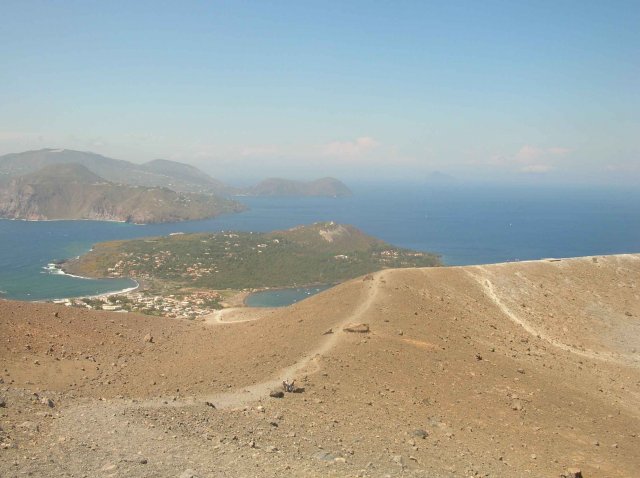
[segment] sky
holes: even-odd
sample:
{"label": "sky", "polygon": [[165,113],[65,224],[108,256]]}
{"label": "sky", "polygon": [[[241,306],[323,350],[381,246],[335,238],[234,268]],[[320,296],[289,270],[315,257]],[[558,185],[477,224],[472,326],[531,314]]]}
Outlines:
{"label": "sky", "polygon": [[271,176],[305,179],[331,175],[347,180],[404,179],[419,180],[439,171],[460,179],[549,182],[604,182],[614,184],[640,180],[640,3],[636,1],[382,1],[142,1],[58,1],[0,0],[0,154],[51,147],[84,150],[139,163],[158,158],[187,162],[220,179],[241,182]]}

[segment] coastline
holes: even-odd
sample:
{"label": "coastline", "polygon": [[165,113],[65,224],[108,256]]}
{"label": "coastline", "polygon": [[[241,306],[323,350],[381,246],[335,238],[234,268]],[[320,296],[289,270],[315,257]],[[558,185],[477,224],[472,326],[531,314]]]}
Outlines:
{"label": "coastline", "polygon": [[[62,301],[81,298],[95,298],[106,297],[114,295],[124,294],[136,290],[140,287],[140,283],[136,279],[130,278],[124,278],[127,280],[131,281],[136,285],[124,289],[91,295],[84,295],[69,297],[64,297],[46,300],[49,301]],[[99,279],[71,274],[64,271],[60,266],[60,264],[50,263],[44,268],[47,271],[58,271],[54,273],[48,272],[53,275],[60,275],[85,280],[102,280],[104,279]]]}
{"label": "coastline", "polygon": [[111,291],[103,293],[91,295],[85,295],[69,297],[65,297],[53,299],[41,300],[31,301],[34,302],[53,302],[53,303],[66,301],[76,299],[84,299],[82,298],[92,299],[124,294],[137,290],[140,286],[139,282],[134,279],[129,279],[135,282],[135,286],[115,291]]}
{"label": "coastline", "polygon": [[145,223],[138,223],[130,222],[122,220],[110,219],[93,219],[83,218],[69,219],[71,218],[63,219],[37,219],[15,218],[0,217],[0,220],[14,221],[31,222],[50,222],[81,221],[103,222],[112,223],[116,223],[136,225],[136,226],[141,225],[143,226],[148,224]]}

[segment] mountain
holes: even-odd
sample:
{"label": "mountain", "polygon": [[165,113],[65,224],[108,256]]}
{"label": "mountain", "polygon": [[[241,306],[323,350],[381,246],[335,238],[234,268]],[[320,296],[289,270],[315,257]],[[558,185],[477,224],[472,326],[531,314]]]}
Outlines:
{"label": "mountain", "polygon": [[246,191],[246,195],[257,196],[316,196],[339,197],[350,196],[352,193],[346,185],[337,179],[329,177],[313,180],[315,181],[306,182],[276,178],[270,178],[263,181]]}
{"label": "mountain", "polygon": [[46,166],[71,163],[80,164],[99,176],[111,182],[136,186],[155,187],[164,187],[179,192],[191,192],[211,194],[228,194],[233,193],[233,189],[196,168],[192,166],[177,162],[165,160],[155,160],[141,165],[122,160],[114,159],[94,153],[62,149],[43,149],[41,150],[7,154],[0,157],[0,175],[5,177],[4,183],[9,178],[35,172]]}
{"label": "mountain", "polygon": [[[640,400],[640,254],[461,267],[385,270],[347,282],[289,307],[227,309],[199,321],[72,308],[54,304],[0,301],[2,380],[1,476],[116,476],[353,477],[542,477],[627,478],[639,476]],[[355,333],[344,330],[352,323],[368,323],[369,332]],[[284,393],[282,381],[296,379],[297,393]]]}
{"label": "mountain", "polygon": [[108,220],[137,223],[172,222],[210,218],[224,213],[237,212],[244,208],[240,203],[210,195],[191,193],[179,193],[166,188],[134,186],[113,183],[104,179],[80,164],[75,163],[67,164],[49,164],[38,171],[13,178],[0,188],[0,217],[16,219],[39,220],[79,219]]}
{"label": "mountain", "polygon": [[218,180],[211,177],[196,167],[183,163],[162,159],[157,159],[140,165],[140,168],[149,173],[155,174],[169,178],[171,182],[166,186],[175,190],[186,190],[190,184],[193,189],[204,191],[210,191],[216,194],[232,194],[236,192],[236,189]]}

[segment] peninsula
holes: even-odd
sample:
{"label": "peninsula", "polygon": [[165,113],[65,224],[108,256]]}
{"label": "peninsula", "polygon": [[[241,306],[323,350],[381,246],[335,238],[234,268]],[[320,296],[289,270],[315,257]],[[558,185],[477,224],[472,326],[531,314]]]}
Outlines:
{"label": "peninsula", "polygon": [[[420,267],[441,265],[438,255],[399,248],[365,234],[353,226],[326,222],[268,233],[234,232],[183,234],[160,237],[99,243],[87,254],[62,264],[62,270],[77,275],[99,278],[130,277],[141,283],[143,287],[120,302],[125,310],[133,310],[161,315],[175,315],[175,310],[165,311],[168,296],[184,304],[184,309],[194,313],[177,314],[192,318],[220,306],[219,301],[235,291],[333,284],[386,268]],[[130,304],[132,297],[137,304]]]}

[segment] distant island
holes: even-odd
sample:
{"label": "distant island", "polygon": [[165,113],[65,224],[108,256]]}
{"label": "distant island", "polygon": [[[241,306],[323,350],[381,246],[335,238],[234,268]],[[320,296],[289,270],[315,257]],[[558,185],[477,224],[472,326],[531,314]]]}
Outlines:
{"label": "distant island", "polygon": [[229,185],[188,164],[162,159],[157,159],[141,164],[111,158],[91,152],[48,148],[46,149],[7,154],[0,157],[0,185],[5,185],[14,178],[37,172],[46,166],[58,166],[64,164],[79,164],[106,181],[117,184],[155,188],[165,188],[181,193],[197,193],[228,197],[237,196],[315,196],[340,197],[351,195],[349,188],[337,179],[328,177],[307,182],[276,178],[267,179],[252,187],[241,188]]}
{"label": "distant island", "polygon": [[246,208],[238,202],[208,194],[186,193],[178,192],[162,187],[132,186],[112,183],[97,175],[81,164],[57,164],[46,166],[35,172],[16,177],[0,187],[0,217],[13,219],[36,220],[102,220],[126,222],[141,224],[195,220],[210,218],[222,214],[242,211]]}
{"label": "distant island", "polygon": [[342,197],[351,195],[349,188],[337,179],[328,177],[307,182],[276,178],[264,180],[254,187],[244,188],[233,187],[215,179],[193,166],[173,161],[158,159],[142,164],[109,158],[95,153],[62,149],[44,149],[0,156],[0,218],[32,220],[106,220],[142,224],[207,219],[226,213],[235,213],[245,210],[246,206],[232,199],[233,196],[313,196]]}
{"label": "distant island", "polygon": [[352,195],[351,190],[342,182],[334,178],[328,177],[308,182],[290,180],[279,178],[271,178],[264,180],[252,188],[245,191],[244,194],[255,196],[314,196],[337,197],[343,197]]}
{"label": "distant island", "polygon": [[223,196],[235,194],[237,190],[216,179],[211,177],[197,168],[180,162],[158,159],[142,164],[137,164],[127,161],[110,158],[95,153],[63,149],[48,149],[7,154],[0,157],[0,177],[6,181],[12,178],[39,171],[44,167],[65,164],[78,164],[84,167],[104,180],[114,183],[135,186],[167,188],[177,192],[215,194]]}
{"label": "distant island", "polygon": [[324,284],[333,284],[386,268],[441,266],[439,255],[399,248],[365,234],[353,226],[326,222],[267,233],[235,232],[176,234],[164,237],[104,242],[95,245],[89,253],[61,264],[62,271],[78,275],[97,278],[131,278],[141,283],[143,288],[124,297],[111,299],[112,306],[145,313],[193,318],[220,307],[219,301],[242,290],[253,289],[297,287]]}

